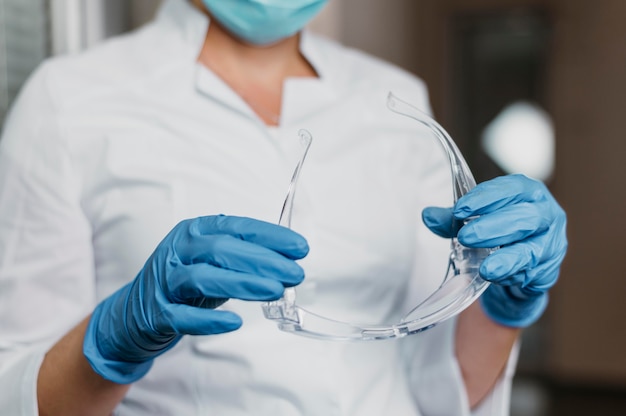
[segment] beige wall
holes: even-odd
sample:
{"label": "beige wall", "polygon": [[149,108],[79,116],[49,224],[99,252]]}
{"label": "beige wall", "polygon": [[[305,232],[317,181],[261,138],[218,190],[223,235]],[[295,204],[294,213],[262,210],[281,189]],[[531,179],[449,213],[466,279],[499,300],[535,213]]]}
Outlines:
{"label": "beige wall", "polygon": [[626,219],[626,160],[626,24],[626,2],[618,0],[595,2],[558,0],[552,4],[559,13],[556,20],[554,63],[551,76],[552,110],[555,119],[560,145],[558,149],[558,195],[569,215],[570,250],[563,272],[563,281],[555,292],[552,311],[553,329],[552,368],[563,376],[619,383],[626,386],[626,278],[624,274]]}
{"label": "beige wall", "polygon": [[417,55],[415,45],[417,32],[415,18],[418,2],[413,0],[330,0],[329,5],[312,23],[311,28],[351,46],[361,49],[406,68],[415,68]]}
{"label": "beige wall", "polygon": [[163,0],[130,0],[130,7],[131,23],[132,27],[136,27],[150,20],[154,15],[158,8],[161,4]]}

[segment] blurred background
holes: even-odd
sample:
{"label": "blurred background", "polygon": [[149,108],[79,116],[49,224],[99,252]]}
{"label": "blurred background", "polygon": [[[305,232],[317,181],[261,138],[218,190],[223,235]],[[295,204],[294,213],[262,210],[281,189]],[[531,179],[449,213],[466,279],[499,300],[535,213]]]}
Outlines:
{"label": "blurred background", "polygon": [[[626,251],[623,234],[626,230],[626,160],[626,1],[542,0],[334,0],[311,25],[313,30],[395,63],[425,80],[429,87],[434,115],[457,142],[479,182],[504,173],[522,172],[544,181],[568,213],[569,250],[558,285],[554,288],[548,310],[540,322],[524,332],[521,355],[512,398],[512,415],[626,415],[626,285],[620,258]],[[132,29],[150,20],[161,2],[157,0],[0,0],[0,124],[24,80],[41,61],[51,55],[78,52],[111,36]]]}

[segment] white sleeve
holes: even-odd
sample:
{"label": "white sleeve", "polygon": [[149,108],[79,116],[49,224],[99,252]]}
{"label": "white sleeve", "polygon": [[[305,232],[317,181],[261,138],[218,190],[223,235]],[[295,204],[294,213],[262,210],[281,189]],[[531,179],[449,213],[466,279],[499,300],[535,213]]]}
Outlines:
{"label": "white sleeve", "polygon": [[451,415],[460,416],[504,416],[509,414],[511,386],[518,354],[518,348],[516,344],[510,356],[505,370],[491,391],[475,409],[471,412],[460,368],[454,352],[454,346],[456,319],[451,319],[427,331],[416,336],[409,337],[411,342],[406,345],[406,353],[410,355],[409,377],[414,397],[422,415],[427,416]]}
{"label": "white sleeve", "polygon": [[505,369],[492,390],[486,398],[471,412],[472,416],[493,416],[508,415],[510,408],[510,402],[512,383],[516,368],[519,351],[519,342],[515,344],[507,363]]}
{"label": "white sleeve", "polygon": [[45,348],[26,349],[22,349],[12,352],[0,345],[0,349],[2,352],[2,367],[0,367],[0,412],[7,415],[26,416],[34,416],[38,415],[36,384],[39,368],[45,354]]}
{"label": "white sleeve", "polygon": [[39,69],[23,89],[7,119],[0,143],[0,415],[37,415],[36,384],[39,367],[45,351],[88,313],[94,302],[94,286],[93,258],[90,228],[80,207],[79,178],[74,169],[67,145],[62,139],[60,117],[49,92],[49,83],[45,67]]}

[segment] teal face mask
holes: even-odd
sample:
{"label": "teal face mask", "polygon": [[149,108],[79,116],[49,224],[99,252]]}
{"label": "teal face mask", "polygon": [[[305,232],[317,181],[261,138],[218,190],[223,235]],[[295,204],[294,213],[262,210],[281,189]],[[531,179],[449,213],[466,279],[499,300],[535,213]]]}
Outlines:
{"label": "teal face mask", "polygon": [[268,45],[290,36],[298,32],[321,10],[328,0],[203,0],[204,4],[215,19],[230,32],[242,40],[255,45]]}

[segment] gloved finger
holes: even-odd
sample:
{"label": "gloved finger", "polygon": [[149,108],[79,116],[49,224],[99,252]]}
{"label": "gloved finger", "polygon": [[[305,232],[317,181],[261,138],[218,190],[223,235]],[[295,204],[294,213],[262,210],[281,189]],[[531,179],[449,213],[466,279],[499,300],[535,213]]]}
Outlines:
{"label": "gloved finger", "polygon": [[481,183],[467,193],[458,200],[453,213],[456,218],[463,219],[473,216],[480,215],[492,212],[506,206],[526,202],[534,202],[544,200],[549,197],[549,192],[543,183],[522,175],[517,174],[498,177]]}
{"label": "gloved finger", "polygon": [[553,218],[550,213],[542,203],[531,203],[523,202],[515,205],[502,207],[497,211],[486,214],[470,221],[462,227],[458,234],[459,242],[465,246],[472,247],[488,248],[512,244],[538,234],[544,233],[551,225]]}
{"label": "gloved finger", "polygon": [[189,305],[201,308],[215,309],[227,302],[230,299],[226,298],[216,298],[201,297],[189,300],[185,303]]}
{"label": "gloved finger", "polygon": [[539,293],[548,289],[553,286],[558,277],[560,265],[564,256],[564,251],[550,249],[551,246],[545,243],[545,236],[540,236],[509,246],[503,247],[489,255],[482,263],[479,270],[480,274],[485,280],[502,285],[516,285],[534,292]]}
{"label": "gloved finger", "polygon": [[557,282],[560,271],[560,267],[564,256],[564,254],[556,256],[553,256],[540,263],[537,267],[531,269],[526,272],[526,279],[521,286],[523,291],[526,293],[535,294],[546,292]]}
{"label": "gloved finger", "polygon": [[220,268],[271,278],[276,278],[288,284],[294,285],[300,283],[304,277],[304,271],[296,262],[268,248],[228,235],[200,235],[175,242],[175,250],[178,257],[183,264],[190,264],[204,262]]}
{"label": "gloved finger", "polygon": [[455,220],[452,214],[453,208],[433,207],[426,207],[422,212],[422,219],[424,223],[432,232],[441,237],[448,238],[455,237],[462,223],[462,222]]}
{"label": "gloved finger", "polygon": [[199,308],[183,304],[177,304],[173,303],[166,306],[162,309],[160,318],[155,320],[157,327],[157,331],[164,334],[195,335],[207,335],[218,334],[233,331],[241,327],[242,323],[241,319],[237,314],[227,311],[211,309]]}
{"label": "gloved finger", "polygon": [[201,263],[178,267],[168,276],[168,288],[170,299],[180,303],[189,303],[195,299],[204,297],[211,298],[234,298],[255,301],[266,301],[278,299],[283,295],[284,287],[280,281],[272,278],[266,278],[225,269]]}
{"label": "gloved finger", "polygon": [[511,246],[503,247],[490,254],[481,264],[479,270],[480,275],[486,280],[503,285],[521,284],[525,279],[524,275],[526,270],[535,266],[538,262],[531,248],[527,245],[521,244]]}
{"label": "gloved finger", "polygon": [[535,297],[545,293],[557,283],[560,267],[559,262],[551,260],[540,264],[537,268],[521,270],[513,275],[508,275],[498,278],[491,278],[483,277],[481,271],[481,277],[489,281],[494,285],[511,287],[510,295],[515,293],[521,298]]}
{"label": "gloved finger", "polygon": [[251,218],[219,215],[220,216],[209,216],[201,217],[191,220],[190,227],[191,232],[204,235],[227,234],[242,240],[260,245],[282,254],[291,259],[299,259],[306,256],[309,249],[308,244],[302,236],[295,232],[285,227]]}

